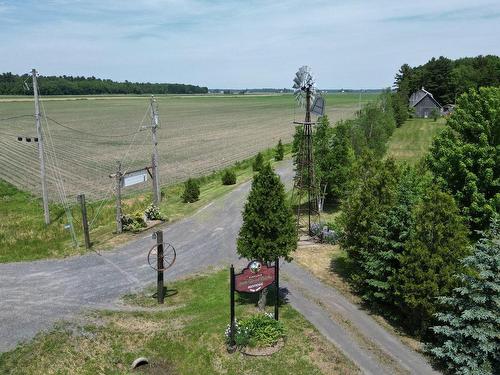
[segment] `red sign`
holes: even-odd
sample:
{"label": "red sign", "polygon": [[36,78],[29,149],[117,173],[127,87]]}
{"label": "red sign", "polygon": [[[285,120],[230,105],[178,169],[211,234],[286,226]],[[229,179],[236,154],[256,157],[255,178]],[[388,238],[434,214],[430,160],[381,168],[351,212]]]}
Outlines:
{"label": "red sign", "polygon": [[275,267],[269,267],[259,261],[253,261],[239,274],[235,275],[235,290],[239,292],[255,293],[265,288],[273,283],[275,279]]}

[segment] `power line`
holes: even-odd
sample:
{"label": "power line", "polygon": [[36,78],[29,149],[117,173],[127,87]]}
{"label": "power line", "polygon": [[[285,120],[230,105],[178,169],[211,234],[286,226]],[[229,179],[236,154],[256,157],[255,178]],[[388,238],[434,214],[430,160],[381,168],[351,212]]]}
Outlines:
{"label": "power line", "polygon": [[0,118],[0,121],[6,121],[20,118],[29,117],[35,117],[32,115],[17,115],[19,116],[15,116],[4,118]]}
{"label": "power line", "polygon": [[76,132],[90,136],[100,138],[120,138],[129,137],[134,135],[138,133],[138,130],[134,132],[126,134],[114,135],[101,135],[90,133],[77,129],[70,127],[61,123],[54,119],[47,116],[46,118],[51,121],[60,126],[68,130]]}

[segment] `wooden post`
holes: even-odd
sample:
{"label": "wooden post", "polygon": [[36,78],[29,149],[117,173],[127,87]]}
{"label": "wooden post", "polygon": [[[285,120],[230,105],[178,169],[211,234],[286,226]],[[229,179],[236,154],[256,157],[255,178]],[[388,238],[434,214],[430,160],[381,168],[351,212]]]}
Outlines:
{"label": "wooden post", "polygon": [[118,168],[117,172],[115,176],[116,180],[116,232],[121,234],[123,230],[122,225],[122,217],[121,196],[121,187],[122,177],[121,166],[121,162],[118,162]]}
{"label": "wooden post", "polygon": [[164,261],[163,256],[164,258],[163,239],[163,231],[156,231],[157,249],[157,270],[158,268],[157,275],[157,300],[159,304],[164,304],[164,277],[163,273],[164,265]]}
{"label": "wooden post", "polygon": [[42,191],[42,195],[44,212],[44,216],[45,224],[50,224],[50,216],[48,202],[48,194],[46,177],[45,168],[45,157],[44,148],[43,135],[41,127],[40,114],[39,99],[38,94],[37,73],[35,69],[32,69],[32,76],[34,96],[35,106],[35,123],[38,140],[38,151],[40,163],[40,171]]}
{"label": "wooden post", "polygon": [[234,299],[235,291],[235,276],[234,269],[233,265],[231,265],[230,270],[230,341],[229,345],[232,349],[235,345],[235,341],[234,337],[235,333],[235,297]]}
{"label": "wooden post", "polygon": [[277,322],[279,319],[279,302],[280,298],[279,293],[280,295],[279,282],[279,258],[277,258],[275,262],[275,282],[276,292],[274,312],[274,317]]}
{"label": "wooden post", "polygon": [[90,250],[91,244],[90,239],[89,230],[86,207],[85,194],[82,193],[77,196],[78,202],[80,203],[82,216],[82,223],[85,242],[85,247]]}

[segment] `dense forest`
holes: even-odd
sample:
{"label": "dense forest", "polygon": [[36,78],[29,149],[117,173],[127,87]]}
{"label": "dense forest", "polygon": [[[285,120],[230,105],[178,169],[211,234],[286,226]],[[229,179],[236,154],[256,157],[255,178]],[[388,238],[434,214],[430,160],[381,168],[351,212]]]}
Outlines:
{"label": "dense forest", "polygon": [[[39,76],[39,89],[41,95],[88,95],[111,94],[203,94],[208,93],[208,88],[192,85],[173,83],[143,83],[124,81],[126,82],[116,82],[109,79],[101,79],[94,77],[73,76]],[[18,75],[10,73],[4,73],[0,75],[0,95],[24,95],[32,93],[31,77],[27,74],[23,75]]]}
{"label": "dense forest", "polygon": [[442,105],[455,102],[460,95],[472,88],[477,90],[481,87],[496,86],[500,86],[500,57],[492,55],[483,56],[481,55],[476,57],[467,57],[454,60],[445,57],[433,58],[423,65],[411,67],[407,64],[402,65],[395,78],[395,87],[403,96],[408,97],[413,92],[423,87],[428,91],[432,93],[435,99]]}

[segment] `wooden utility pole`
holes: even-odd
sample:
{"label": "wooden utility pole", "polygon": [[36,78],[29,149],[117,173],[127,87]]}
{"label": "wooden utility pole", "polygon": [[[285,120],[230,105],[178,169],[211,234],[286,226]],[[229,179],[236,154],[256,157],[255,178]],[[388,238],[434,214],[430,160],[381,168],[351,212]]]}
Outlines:
{"label": "wooden utility pole", "polygon": [[152,173],[153,195],[153,204],[158,207],[161,201],[160,182],[158,166],[159,161],[157,136],[158,120],[157,102],[154,96],[151,96],[150,107],[151,105],[151,127],[153,148],[152,159]]}
{"label": "wooden utility pole", "polygon": [[89,233],[89,229],[87,215],[86,207],[85,194],[79,194],[77,197],[79,204],[80,202],[82,217],[82,223],[86,249],[90,249],[91,245]]}
{"label": "wooden utility pole", "polygon": [[35,108],[35,123],[38,140],[38,149],[40,165],[40,171],[42,190],[42,195],[44,212],[44,216],[45,224],[50,224],[50,216],[48,202],[48,196],[46,176],[45,169],[45,158],[43,137],[42,133],[40,115],[40,111],[38,91],[37,74],[36,70],[32,68],[32,75],[34,96]]}
{"label": "wooden utility pole", "polygon": [[118,167],[117,172],[114,177],[116,178],[116,232],[118,233],[122,233],[122,217],[121,196],[121,187],[122,177],[121,166],[121,162],[122,161],[118,162]]}

